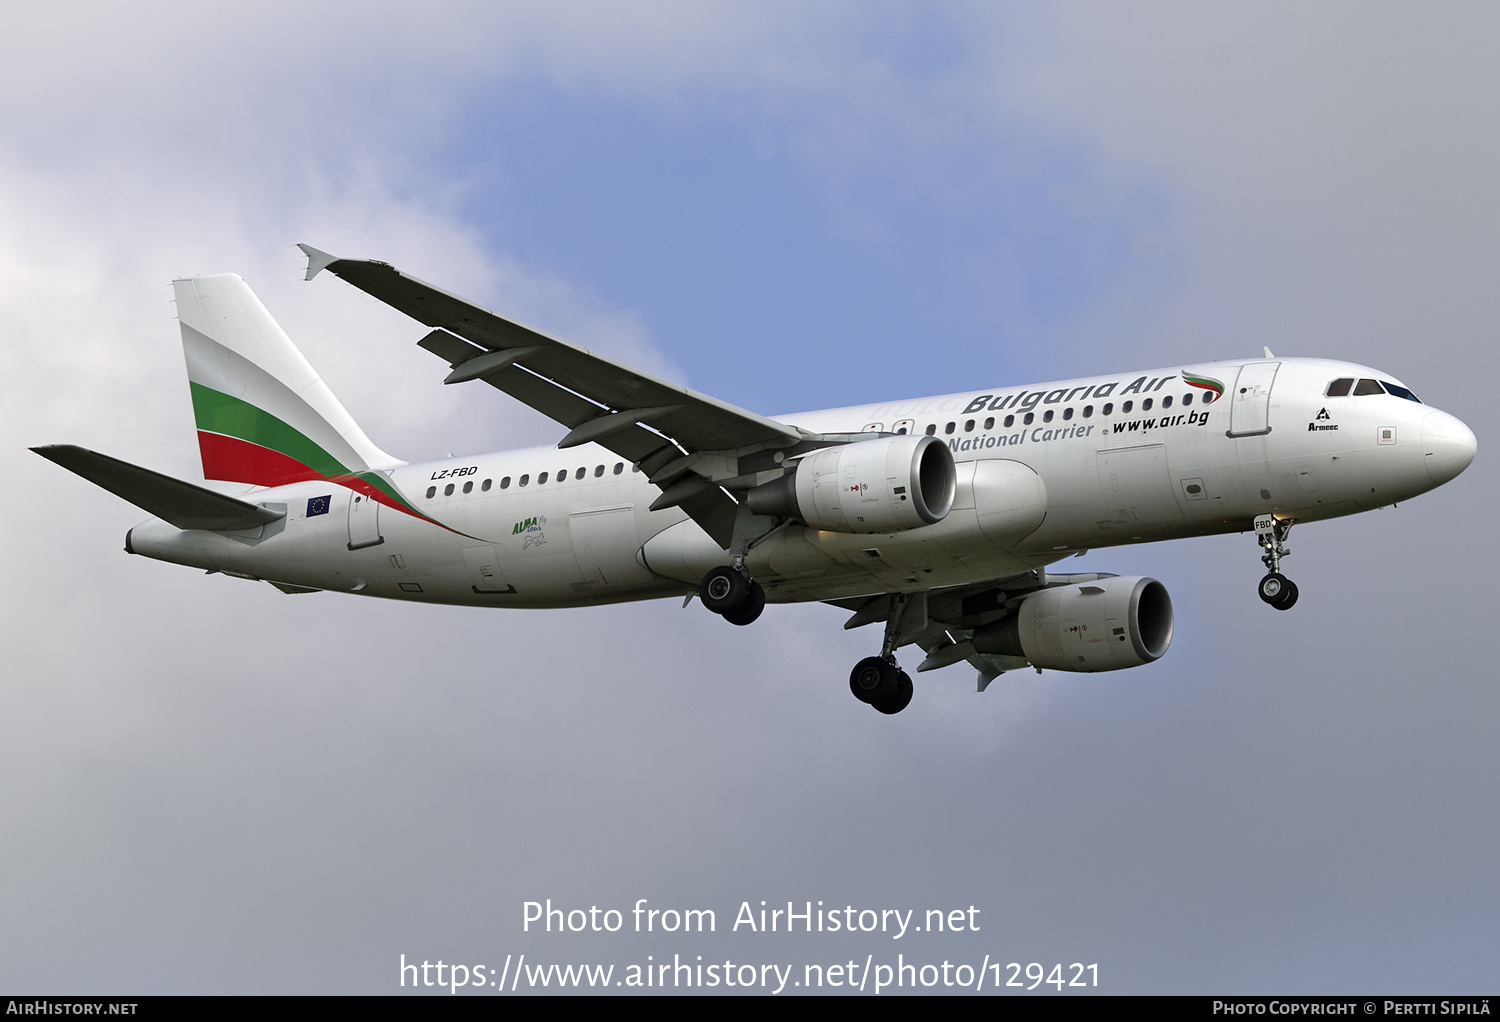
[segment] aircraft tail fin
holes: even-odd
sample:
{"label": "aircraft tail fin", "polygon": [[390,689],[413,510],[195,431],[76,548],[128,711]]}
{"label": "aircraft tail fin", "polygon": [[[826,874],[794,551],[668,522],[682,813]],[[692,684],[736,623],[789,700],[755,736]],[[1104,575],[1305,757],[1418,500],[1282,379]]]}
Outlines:
{"label": "aircraft tail fin", "polygon": [[31,450],[180,529],[234,530],[254,528],[284,517],[286,513],[241,500],[73,445],[48,445]]}
{"label": "aircraft tail fin", "polygon": [[174,288],[205,478],[271,486],[305,480],[345,478],[400,464],[378,449],[367,437],[240,276],[232,273],[174,280]]}

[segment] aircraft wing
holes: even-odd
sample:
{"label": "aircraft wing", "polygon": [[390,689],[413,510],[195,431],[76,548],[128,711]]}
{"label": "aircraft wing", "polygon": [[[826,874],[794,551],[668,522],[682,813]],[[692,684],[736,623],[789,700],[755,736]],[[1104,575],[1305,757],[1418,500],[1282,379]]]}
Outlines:
{"label": "aircraft wing", "polygon": [[730,543],[736,503],[694,467],[698,455],[736,456],[756,451],[793,446],[805,438],[803,431],[632,368],[489,311],[406,274],[384,262],[336,258],[304,244],[299,246],[309,256],[308,280],[324,269],[434,330],[418,343],[446,360],[452,368],[447,384],[481,379],[570,429],[558,446],[562,449],[593,441],[639,465],[665,493],[652,507],[679,505],[725,547]]}
{"label": "aircraft wing", "polygon": [[853,612],[843,627],[847,630],[885,621],[893,628],[896,647],[915,643],[928,655],[916,671],[921,672],[938,669],[965,660],[978,669],[980,692],[1001,673],[1027,666],[1025,659],[977,652],[971,641],[974,630],[1005,617],[1018,602],[1016,598],[1044,588],[1093,582],[1115,576],[1101,573],[1056,574],[1037,569],[1012,576],[922,593],[889,593],[824,601],[829,605]]}

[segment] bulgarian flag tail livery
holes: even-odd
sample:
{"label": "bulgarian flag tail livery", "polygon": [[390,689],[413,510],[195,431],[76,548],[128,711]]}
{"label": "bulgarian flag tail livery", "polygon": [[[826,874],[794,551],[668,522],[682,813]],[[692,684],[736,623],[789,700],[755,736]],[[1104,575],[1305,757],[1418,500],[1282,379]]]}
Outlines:
{"label": "bulgarian flag tail livery", "polygon": [[389,489],[379,472],[401,464],[374,446],[240,276],[232,273],[176,280],[174,288],[205,478],[270,487],[298,481],[328,479],[361,491]]}

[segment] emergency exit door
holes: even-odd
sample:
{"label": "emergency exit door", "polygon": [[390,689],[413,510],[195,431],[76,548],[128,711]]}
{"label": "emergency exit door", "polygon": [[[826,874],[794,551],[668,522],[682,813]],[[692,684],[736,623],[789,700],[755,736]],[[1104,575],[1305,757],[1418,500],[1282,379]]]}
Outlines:
{"label": "emergency exit door", "polygon": [[362,494],[354,493],[351,497],[348,512],[348,549],[352,550],[383,544],[379,523],[379,503]]}

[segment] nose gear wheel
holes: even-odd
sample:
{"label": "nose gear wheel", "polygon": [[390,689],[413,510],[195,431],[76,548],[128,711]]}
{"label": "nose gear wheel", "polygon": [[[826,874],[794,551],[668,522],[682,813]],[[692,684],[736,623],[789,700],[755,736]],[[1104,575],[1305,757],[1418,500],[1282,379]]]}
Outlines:
{"label": "nose gear wheel", "polygon": [[1259,595],[1264,602],[1278,610],[1288,610],[1295,604],[1298,596],[1297,585],[1276,571],[1263,577],[1259,586]]}

